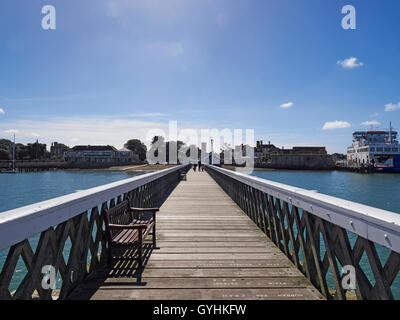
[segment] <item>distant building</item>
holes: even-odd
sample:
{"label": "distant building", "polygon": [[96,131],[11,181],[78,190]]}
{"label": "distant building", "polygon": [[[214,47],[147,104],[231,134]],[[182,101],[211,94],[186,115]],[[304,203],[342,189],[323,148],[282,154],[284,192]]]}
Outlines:
{"label": "distant building", "polygon": [[37,160],[40,159],[44,159],[48,158],[49,154],[46,148],[46,144],[39,143],[38,139],[35,143],[31,143],[27,144],[26,150],[28,155],[28,159],[33,160],[33,159]]}
{"label": "distant building", "polygon": [[283,149],[279,152],[282,154],[292,154],[297,155],[302,154],[307,155],[311,154],[316,155],[326,155],[327,153],[326,148],[324,147],[307,147],[301,146],[299,147],[294,147],[291,149]]}
{"label": "distant building", "polygon": [[50,153],[51,157],[57,157],[64,156],[64,153],[69,150],[69,147],[64,144],[56,142],[52,142],[51,145],[50,149]]}
{"label": "distant building", "polygon": [[134,152],[129,149],[125,148],[122,148],[116,152],[114,156],[117,163],[135,163],[139,162],[139,156],[135,154],[134,153]]}
{"label": "distant building", "polygon": [[254,157],[257,158],[263,157],[265,155],[269,153],[276,153],[280,151],[280,149],[274,145],[269,142],[271,141],[268,141],[268,144],[263,144],[263,141],[262,140],[256,142],[256,146],[254,149]]}
{"label": "distant building", "polygon": [[72,163],[92,165],[110,165],[125,164],[136,163],[139,161],[138,156],[134,154],[131,150],[124,148],[119,150],[112,146],[89,146],[76,146],[68,150],[64,155],[65,161]]}
{"label": "distant building", "polygon": [[304,146],[294,147],[291,149],[285,149],[284,147],[280,148],[272,144],[268,140],[268,144],[263,144],[263,141],[257,141],[254,150],[254,158],[255,164],[264,165],[271,162],[273,157],[276,161],[278,155],[296,155],[300,156],[313,155],[327,155],[326,148],[322,146],[320,147],[316,147]]}

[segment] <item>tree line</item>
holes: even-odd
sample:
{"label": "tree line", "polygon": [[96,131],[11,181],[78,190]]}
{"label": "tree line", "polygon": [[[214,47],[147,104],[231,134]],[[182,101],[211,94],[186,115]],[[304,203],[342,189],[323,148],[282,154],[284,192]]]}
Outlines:
{"label": "tree line", "polygon": [[[25,144],[19,143],[15,143],[15,160],[46,160],[51,159],[51,153],[47,149],[45,144],[37,142]],[[148,150],[146,145],[139,139],[129,139],[124,145],[124,147],[134,152],[133,153],[138,155],[140,161],[145,161],[147,152]],[[177,150],[177,154],[186,144],[182,141],[165,141],[165,138],[161,136],[154,136],[151,143],[152,146],[157,142],[166,143],[166,161],[169,162],[170,155],[169,154],[170,150]],[[6,139],[0,139],[0,160],[12,160],[13,141]],[[201,150],[196,147],[200,156]],[[159,150],[154,150],[156,156],[158,151]],[[186,151],[187,154],[189,152],[189,148]],[[173,146],[170,144],[176,144]]]}
{"label": "tree line", "polygon": [[[26,145],[19,143],[15,143],[15,160],[23,160],[50,159],[50,152],[48,152],[46,148],[46,144],[42,144],[37,141],[34,143],[29,143]],[[0,139],[0,160],[12,160],[12,156],[13,142],[7,139]]]}

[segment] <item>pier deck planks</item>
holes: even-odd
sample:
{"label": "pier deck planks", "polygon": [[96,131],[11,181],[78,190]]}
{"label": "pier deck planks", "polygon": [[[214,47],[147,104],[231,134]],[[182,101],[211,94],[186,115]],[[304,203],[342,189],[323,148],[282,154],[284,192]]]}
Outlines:
{"label": "pier deck planks", "polygon": [[206,172],[195,172],[191,170],[187,175],[187,181],[182,181],[171,194],[161,208],[157,216],[157,248],[153,250],[149,247],[143,271],[137,270],[134,262],[117,262],[112,270],[101,269],[95,277],[87,280],[73,292],[70,299],[105,299],[110,300],[119,299],[231,299],[324,299],[320,294],[286,257],[242,211]]}

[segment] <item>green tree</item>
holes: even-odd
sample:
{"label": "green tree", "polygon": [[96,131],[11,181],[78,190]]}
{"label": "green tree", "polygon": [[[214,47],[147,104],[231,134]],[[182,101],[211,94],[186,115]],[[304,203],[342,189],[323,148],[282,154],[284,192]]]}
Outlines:
{"label": "green tree", "polygon": [[139,156],[139,160],[143,162],[146,158],[147,147],[146,146],[141,140],[137,139],[130,139],[132,140],[128,140],[124,146],[128,149],[132,151]]}
{"label": "green tree", "polygon": [[10,152],[9,151],[4,149],[0,149],[0,160],[10,160],[11,158]]}
{"label": "green tree", "polygon": [[333,153],[332,156],[335,160],[345,160],[347,159],[347,155],[338,153]]}
{"label": "green tree", "polygon": [[7,139],[0,139],[0,149],[7,150],[11,150],[13,142]]}

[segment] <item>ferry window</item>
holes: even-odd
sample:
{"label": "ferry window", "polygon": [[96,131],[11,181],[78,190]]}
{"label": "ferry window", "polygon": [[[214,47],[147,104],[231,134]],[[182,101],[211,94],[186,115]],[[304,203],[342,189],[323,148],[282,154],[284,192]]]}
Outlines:
{"label": "ferry window", "polygon": [[394,152],[398,152],[398,148],[392,148],[393,153]]}
{"label": "ferry window", "polygon": [[382,152],[383,150],[383,148],[377,148],[377,152]]}
{"label": "ferry window", "polygon": [[370,148],[370,151],[373,152],[375,151],[375,148]]}
{"label": "ferry window", "polygon": [[391,149],[392,148],[385,148],[385,152],[389,151],[390,153]]}

